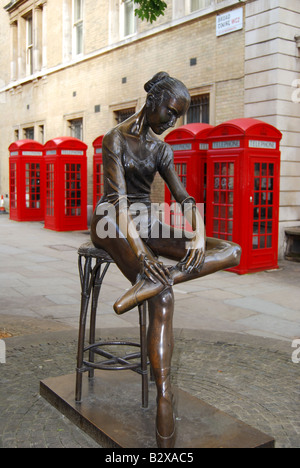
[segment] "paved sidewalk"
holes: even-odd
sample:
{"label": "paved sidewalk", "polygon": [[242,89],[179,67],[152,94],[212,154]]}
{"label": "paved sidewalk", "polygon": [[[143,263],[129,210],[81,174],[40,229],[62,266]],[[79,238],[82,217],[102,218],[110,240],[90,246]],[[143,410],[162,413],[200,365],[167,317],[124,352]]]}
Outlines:
{"label": "paved sidewalk", "polygon": [[[175,288],[176,305],[174,327],[176,336],[173,363],[173,378],[175,384],[222,410],[273,436],[277,447],[300,447],[300,379],[300,365],[292,362],[292,340],[300,338],[300,300],[299,284],[300,264],[281,261],[280,270],[240,276],[225,271]],[[90,239],[87,232],[59,233],[43,229],[43,223],[17,223],[9,220],[7,215],[0,215],[1,244],[0,249],[0,330],[14,335],[6,340],[6,364],[0,364],[0,447],[97,447],[94,441],[72,424],[39,396],[39,381],[48,377],[74,372],[76,361],[76,346],[80,298],[80,289],[77,268],[77,247]],[[105,281],[97,325],[102,324],[101,337],[137,337],[137,314],[133,311],[119,318],[112,310],[112,304],[129,285],[113,264]]]}
{"label": "paved sidewalk", "polygon": [[[77,250],[80,245],[89,240],[89,232],[56,232],[44,229],[43,223],[19,223],[9,220],[7,215],[0,215],[1,242],[0,247],[0,291],[2,326],[9,327],[14,334],[18,333],[19,319],[11,324],[5,322],[13,316],[52,320],[54,328],[57,324],[77,329],[80,303],[80,289],[77,265]],[[174,328],[224,331],[284,340],[290,343],[295,338],[300,338],[300,292],[299,288],[300,264],[282,261],[279,270],[240,276],[229,272],[221,272],[181,285],[176,285],[174,289],[176,301],[175,305]],[[101,295],[101,306],[98,323],[105,328],[123,328],[136,326],[137,320],[135,310],[118,317],[111,308],[115,301],[130,284],[121,274],[115,265],[110,266]]]}

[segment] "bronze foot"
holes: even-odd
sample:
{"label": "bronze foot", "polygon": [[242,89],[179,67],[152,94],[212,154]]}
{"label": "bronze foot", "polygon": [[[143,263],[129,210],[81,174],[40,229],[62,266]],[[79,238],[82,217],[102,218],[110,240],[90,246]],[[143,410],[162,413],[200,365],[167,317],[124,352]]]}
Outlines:
{"label": "bronze foot", "polygon": [[174,409],[174,399],[171,387],[170,378],[170,368],[160,369],[161,380],[158,380],[157,412],[156,421],[156,436],[157,444],[159,448],[170,448],[174,447],[175,441],[175,435],[176,429]]}
{"label": "bronze foot", "polygon": [[132,309],[140,304],[145,301],[155,296],[161,292],[167,287],[160,282],[154,283],[152,281],[145,279],[141,279],[130,289],[120,298],[117,300],[113,307],[115,311],[118,315],[122,314]]}

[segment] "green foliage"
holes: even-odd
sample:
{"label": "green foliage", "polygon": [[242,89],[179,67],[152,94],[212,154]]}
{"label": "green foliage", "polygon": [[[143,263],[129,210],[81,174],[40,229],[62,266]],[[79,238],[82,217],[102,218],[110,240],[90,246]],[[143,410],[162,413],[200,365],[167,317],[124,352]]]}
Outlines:
{"label": "green foliage", "polygon": [[167,4],[162,0],[134,0],[134,3],[139,4],[139,8],[136,8],[135,13],[139,18],[143,20],[145,19],[151,23],[156,20],[159,16],[164,15],[164,12],[167,7]]}
{"label": "green foliage", "polygon": [[[162,0],[133,0],[135,4],[138,4],[139,6],[135,11],[135,15],[137,15],[140,19],[144,20],[145,19],[151,23],[155,21],[159,16],[164,15],[165,10],[167,6],[166,2]],[[243,1],[244,2],[246,0],[239,0],[239,2]]]}

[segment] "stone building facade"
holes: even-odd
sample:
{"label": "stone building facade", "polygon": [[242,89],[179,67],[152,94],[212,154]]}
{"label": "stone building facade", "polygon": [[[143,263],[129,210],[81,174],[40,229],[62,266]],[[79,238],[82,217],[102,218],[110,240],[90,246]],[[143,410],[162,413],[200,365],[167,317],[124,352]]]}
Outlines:
{"label": "stone building facade", "polygon": [[[0,193],[9,194],[8,145],[17,139],[32,138],[43,143],[57,136],[72,135],[82,139],[88,146],[89,204],[92,204],[92,180],[93,141],[121,120],[142,106],[145,99],[143,84],[158,71],[163,70],[183,81],[192,95],[194,113],[180,120],[177,125],[196,120],[216,125],[230,119],[244,117],[260,118],[278,127],[284,134],[282,149],[281,232],[286,225],[300,224],[300,181],[299,101],[297,91],[299,72],[299,51],[295,37],[299,31],[300,8],[298,0],[275,0],[168,0],[167,12],[154,23],[143,22],[134,16],[132,0],[10,0],[5,0],[0,11],[0,134],[1,138],[0,157]],[[242,23],[231,32],[218,31],[218,19],[231,11],[240,13]],[[162,201],[163,187],[158,178],[154,184],[153,201]]]}

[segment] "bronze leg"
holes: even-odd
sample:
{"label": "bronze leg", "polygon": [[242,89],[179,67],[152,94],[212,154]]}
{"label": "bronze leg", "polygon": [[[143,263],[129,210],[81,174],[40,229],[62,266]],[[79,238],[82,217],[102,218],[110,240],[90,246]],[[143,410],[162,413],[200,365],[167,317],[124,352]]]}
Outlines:
{"label": "bronze leg", "polygon": [[172,288],[168,288],[148,301],[149,313],[148,344],[148,353],[157,389],[157,403],[156,434],[158,447],[163,448],[173,448],[175,439],[175,419],[173,405],[173,398],[170,379],[171,362],[174,342],[173,335],[173,324],[174,298]]}
{"label": "bronze leg", "polygon": [[[241,251],[240,247],[232,242],[209,238],[207,241],[207,249],[204,262],[201,271],[196,271],[188,272],[182,269],[178,266],[173,267],[171,271],[171,276],[174,284],[185,282],[211,274],[215,272],[229,268],[239,264]],[[154,283],[147,279],[141,279],[115,303],[114,308],[117,314],[122,314],[133,308],[142,302],[151,298],[163,291],[165,287],[161,282]],[[185,247],[185,243],[180,239],[168,239],[169,245],[168,249],[165,243],[165,238],[160,243],[158,239],[152,240],[148,242],[150,247],[158,254],[162,256],[171,258],[179,261],[184,257],[186,252]]]}

